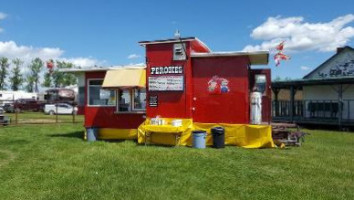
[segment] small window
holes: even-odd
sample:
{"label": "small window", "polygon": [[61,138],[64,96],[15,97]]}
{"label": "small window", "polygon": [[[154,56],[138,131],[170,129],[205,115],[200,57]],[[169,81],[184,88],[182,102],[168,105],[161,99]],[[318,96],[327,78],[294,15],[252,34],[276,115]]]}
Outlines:
{"label": "small window", "polygon": [[254,89],[259,92],[260,92],[264,95],[265,95],[266,87],[266,76],[263,74],[257,74],[259,75],[255,75],[255,87]]}
{"label": "small window", "polygon": [[118,95],[119,95],[118,100],[118,111],[123,112],[130,112],[131,110],[131,97],[130,90],[126,89],[124,90],[119,90]]}
{"label": "small window", "polygon": [[115,104],[116,97],[115,96],[115,92],[114,90],[110,90],[104,89],[102,87],[103,80],[89,80],[89,85],[88,98],[89,96],[88,103],[89,105],[100,106],[114,106]]}
{"label": "small window", "polygon": [[144,89],[135,89],[134,92],[134,104],[133,109],[136,110],[145,110],[146,108],[146,90]]}
{"label": "small window", "polygon": [[122,89],[118,90],[118,102],[117,111],[120,112],[134,112],[145,111],[146,107],[146,90],[145,88],[143,89]]}

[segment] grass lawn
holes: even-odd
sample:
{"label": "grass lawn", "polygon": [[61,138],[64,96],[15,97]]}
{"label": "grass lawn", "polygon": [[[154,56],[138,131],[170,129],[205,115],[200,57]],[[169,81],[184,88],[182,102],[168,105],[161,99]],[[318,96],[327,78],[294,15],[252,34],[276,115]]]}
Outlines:
{"label": "grass lawn", "polygon": [[354,133],[327,131],[308,131],[312,134],[307,137],[303,146],[299,148],[282,149],[246,149],[235,147],[229,147],[219,150],[210,148],[203,150],[181,147],[177,148],[148,146],[141,146],[132,141],[114,142],[99,142],[89,143],[82,140],[83,129],[81,124],[54,124],[50,125],[26,125],[15,127],[5,127],[0,129],[0,199],[158,199],[354,199]]}

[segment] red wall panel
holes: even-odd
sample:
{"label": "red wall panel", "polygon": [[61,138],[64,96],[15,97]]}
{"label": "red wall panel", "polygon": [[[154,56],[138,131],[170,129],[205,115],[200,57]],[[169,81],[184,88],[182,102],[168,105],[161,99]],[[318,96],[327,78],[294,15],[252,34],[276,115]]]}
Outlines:
{"label": "red wall panel", "polygon": [[[184,91],[159,91],[157,92],[147,91],[147,117],[153,118],[159,115],[166,118],[191,118],[191,97],[192,89],[189,83],[191,79],[191,64],[190,59],[183,61],[173,61],[173,43],[164,43],[162,44],[152,44],[146,45],[147,67],[147,89],[148,87],[148,76],[160,76],[158,75],[151,75],[150,72],[151,67],[162,66],[183,66],[184,70],[184,83],[185,81]],[[149,95],[158,95],[158,107],[149,107]],[[186,47],[187,55],[189,58],[190,47],[190,43],[186,42]]]}
{"label": "red wall panel", "polygon": [[[239,56],[240,57],[220,57],[198,58],[193,58],[192,62],[193,70],[193,105],[194,109],[193,114],[193,118],[195,122],[216,123],[214,122],[223,123],[234,123],[238,124],[249,123],[249,63],[247,55],[243,57]],[[215,76],[226,79],[228,82],[229,93],[213,94],[208,91],[208,83],[214,75]]]}
{"label": "red wall panel", "polygon": [[145,114],[139,113],[119,114],[115,114],[116,106],[109,107],[89,106],[87,104],[87,93],[88,89],[87,87],[88,79],[103,79],[105,75],[105,72],[86,72],[85,77],[86,84],[85,91],[85,127],[90,127],[94,126],[95,127],[107,128],[130,129],[136,129],[140,124],[144,122],[145,118],[144,119]]}

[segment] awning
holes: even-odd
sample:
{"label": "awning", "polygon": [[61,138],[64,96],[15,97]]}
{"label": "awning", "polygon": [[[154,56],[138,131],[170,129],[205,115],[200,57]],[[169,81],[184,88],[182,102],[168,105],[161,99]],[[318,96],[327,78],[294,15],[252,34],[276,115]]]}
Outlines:
{"label": "awning", "polygon": [[223,57],[242,56],[248,56],[251,65],[267,65],[269,60],[268,59],[269,55],[269,51],[249,51],[251,52],[245,51],[240,51],[236,52],[219,52],[199,53],[193,53],[192,52],[191,57],[196,58],[216,57]]}
{"label": "awning", "polygon": [[103,83],[102,87],[105,88],[112,88],[131,87],[146,87],[146,72],[145,68],[140,68],[142,69],[136,68],[131,68],[129,69],[120,69],[108,70],[106,73]]}

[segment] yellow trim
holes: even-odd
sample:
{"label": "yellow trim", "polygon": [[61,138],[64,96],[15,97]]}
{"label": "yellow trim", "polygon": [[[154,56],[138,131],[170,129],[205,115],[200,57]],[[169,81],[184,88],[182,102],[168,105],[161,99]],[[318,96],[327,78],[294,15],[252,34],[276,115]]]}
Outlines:
{"label": "yellow trim", "polygon": [[99,128],[98,133],[98,138],[101,139],[136,139],[137,137],[137,129],[123,129],[105,128]]}
{"label": "yellow trim", "polygon": [[[145,143],[145,134],[150,135],[148,143],[164,144],[169,145],[176,145],[176,133],[180,131],[180,138],[177,145],[188,146],[192,146],[192,130],[203,130],[207,132],[206,145],[212,145],[212,136],[210,132],[211,128],[218,126],[224,127],[225,131],[225,145],[231,145],[238,146],[246,148],[268,148],[275,147],[272,137],[271,132],[271,125],[260,125],[238,124],[214,123],[193,123],[192,119],[182,119],[182,126],[177,128],[170,125],[150,125],[150,121],[148,118],[143,124],[139,126],[138,131],[138,143]],[[172,119],[164,119],[168,124]]]}
{"label": "yellow trim", "polygon": [[[138,139],[138,143],[144,143],[146,134],[150,135],[148,143],[170,145],[192,146],[192,130],[203,130],[207,132],[206,143],[208,145],[212,145],[212,136],[210,132],[211,128],[218,126],[224,127],[225,131],[225,145],[232,145],[247,148],[270,148],[275,147],[272,137],[270,125],[252,125],[246,124],[204,123],[193,123],[192,119],[182,119],[182,127],[174,127],[170,124],[173,119],[164,119],[169,124],[165,125],[150,125],[150,119],[148,119],[137,129],[125,129],[103,128],[98,129],[98,139]],[[176,145],[176,135],[179,138]],[[85,139],[86,137],[86,130],[85,132]]]}

